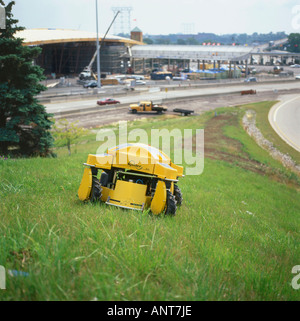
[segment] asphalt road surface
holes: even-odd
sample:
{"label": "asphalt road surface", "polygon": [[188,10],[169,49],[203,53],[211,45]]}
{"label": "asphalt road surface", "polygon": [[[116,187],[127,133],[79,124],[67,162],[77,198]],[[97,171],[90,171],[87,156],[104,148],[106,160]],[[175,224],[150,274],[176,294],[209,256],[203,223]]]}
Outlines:
{"label": "asphalt road surface", "polygon": [[[273,107],[269,115],[270,122],[276,132],[289,144],[300,152],[300,82],[263,84],[255,83],[230,86],[221,86],[208,88],[179,90],[173,91],[142,92],[138,95],[129,95],[116,98],[124,105],[110,106],[97,106],[96,101],[98,99],[93,98],[47,104],[46,108],[48,112],[55,113],[58,118],[61,112],[72,111],[76,113],[66,116],[71,121],[78,121],[78,125],[87,128],[95,128],[107,124],[116,123],[121,120],[132,120],[152,117],[156,113],[146,114],[143,113],[134,115],[128,112],[129,104],[143,100],[161,101],[166,100],[164,103],[168,108],[167,117],[181,117],[180,115],[173,113],[173,109],[178,108],[193,109],[196,115],[220,107],[229,106],[233,106],[266,100],[280,100],[281,102]],[[255,95],[249,95],[241,96],[240,90],[255,89],[258,93]],[[287,93],[284,95],[277,93],[283,90]],[[287,94],[292,91],[299,94]],[[171,97],[172,101],[168,101]],[[155,117],[162,117],[158,115]]]}
{"label": "asphalt road surface", "polygon": [[269,121],[271,125],[280,137],[296,150],[300,152],[300,95],[288,95],[285,97],[281,97],[281,102],[277,104],[270,110],[269,117]]}
{"label": "asphalt road surface", "polygon": [[[194,110],[194,114],[186,117],[192,117],[217,108],[226,106],[228,107],[267,100],[277,100],[278,95],[274,93],[259,93],[255,95],[248,95],[242,96],[237,94],[233,95],[212,96],[206,97],[200,97],[193,99],[181,99],[178,101],[167,102],[164,104],[168,107],[168,111],[164,114],[168,117],[185,117],[173,112],[173,109],[178,108],[189,109]],[[87,128],[95,128],[107,124],[116,123],[122,120],[132,121],[137,119],[141,120],[150,117],[166,117],[163,115],[159,115],[155,113],[151,113],[147,114],[143,113],[133,114],[128,112],[128,106],[110,106],[97,108],[96,111],[86,111],[82,110],[78,113],[67,116],[68,120],[72,122],[77,120],[79,126]]]}
{"label": "asphalt road surface", "polygon": [[[171,90],[167,92],[163,91],[156,91],[152,92],[144,91],[137,95],[130,95],[115,97],[123,104],[136,103],[141,100],[152,100],[155,102],[161,102],[168,99],[181,99],[185,97],[198,97],[210,95],[227,95],[233,93],[237,93],[243,90],[255,89],[258,93],[275,92],[282,90],[300,89],[300,82],[294,81],[295,82],[265,83],[248,83],[237,85],[225,86],[191,89],[187,88],[183,90]],[[96,101],[98,99],[92,99],[88,99],[74,100],[70,101],[45,104],[46,108],[49,113],[57,113],[74,110],[80,112],[84,112],[85,109],[97,106]]]}

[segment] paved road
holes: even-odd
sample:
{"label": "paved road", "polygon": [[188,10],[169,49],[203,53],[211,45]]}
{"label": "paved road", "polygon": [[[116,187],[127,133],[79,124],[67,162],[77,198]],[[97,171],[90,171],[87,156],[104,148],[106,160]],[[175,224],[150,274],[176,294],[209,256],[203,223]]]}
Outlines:
{"label": "paved road", "polygon": [[63,117],[67,117],[69,121],[74,122],[74,121],[78,122],[78,126],[89,128],[96,128],[105,124],[109,124],[116,123],[121,120],[133,121],[134,120],[141,120],[150,117],[182,117],[181,115],[173,112],[173,109],[178,108],[187,108],[195,111],[193,115],[198,115],[204,112],[216,109],[217,108],[226,106],[228,107],[262,101],[276,101],[278,97],[277,93],[271,93],[259,93],[255,95],[226,95],[198,97],[194,99],[181,99],[178,101],[167,102],[165,103],[168,108],[168,112],[163,115],[158,115],[155,113],[146,114],[142,113],[133,114],[128,112],[128,105],[118,106],[99,107],[88,111],[83,109],[78,112],[67,115],[60,115]]}
{"label": "paved road", "polygon": [[[183,87],[196,86],[200,89],[201,87],[204,88],[207,86],[217,86],[219,85],[226,86],[231,84],[242,85],[245,79],[219,79],[217,80],[196,80],[186,81],[188,80],[180,81],[167,81],[159,80],[161,81],[146,80],[146,86],[136,86],[136,91],[142,91],[152,87],[161,87],[163,91],[166,88],[173,89],[170,87]],[[41,93],[38,97],[41,99],[47,99],[53,97],[59,99],[60,96],[63,100],[64,95],[76,99],[75,95],[90,95],[98,89],[92,88],[84,88],[81,86],[77,85],[73,78],[71,79],[70,86],[64,87],[60,87],[50,88],[46,91]],[[121,94],[126,95],[126,91],[124,85],[117,85],[115,86],[104,86],[98,91],[99,95],[103,96],[110,96],[116,94]],[[282,78],[263,74],[265,76],[255,75],[260,82],[265,81],[275,81],[273,82],[288,80],[294,80],[294,77]],[[264,72],[272,70],[274,66],[260,66],[256,65],[255,68],[260,71],[264,71]],[[300,73],[300,69],[298,70],[294,70],[289,67],[285,67],[284,71],[288,71],[288,68],[293,71],[297,74]]]}
{"label": "paved road", "polygon": [[[140,100],[152,100],[159,103],[165,99],[177,99],[187,97],[199,97],[208,95],[223,94],[225,95],[243,90],[254,89],[259,93],[274,91],[296,89],[300,89],[300,82],[294,81],[295,82],[279,83],[268,83],[264,84],[256,83],[252,83],[229,86],[223,86],[195,89],[189,89],[169,91],[167,92],[164,91],[142,92],[138,95],[129,95],[116,98],[122,103],[126,104],[138,102]],[[64,111],[69,111],[74,110],[81,112],[88,108],[96,107],[96,98],[85,99],[73,101],[45,104],[47,111],[51,113],[58,113]]]}
{"label": "paved road", "polygon": [[281,99],[280,103],[276,104],[270,111],[269,116],[269,121],[271,125],[280,137],[296,150],[300,152],[300,95],[289,95]]}

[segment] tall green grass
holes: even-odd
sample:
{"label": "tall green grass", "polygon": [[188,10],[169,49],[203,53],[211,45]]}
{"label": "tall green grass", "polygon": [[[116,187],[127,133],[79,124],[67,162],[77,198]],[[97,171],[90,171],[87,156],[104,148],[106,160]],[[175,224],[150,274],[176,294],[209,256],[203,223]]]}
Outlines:
{"label": "tall green grass", "polygon": [[[101,204],[81,203],[76,196],[83,172],[82,163],[86,161],[88,153],[95,153],[99,142],[95,142],[95,136],[91,135],[84,138],[84,144],[78,144],[74,153],[69,157],[66,150],[58,150],[58,159],[24,159],[0,161],[0,264],[8,270],[28,271],[28,276],[7,276],[7,290],[0,290],[0,300],[226,300],[299,300],[299,293],[291,287],[292,267],[299,264],[300,218],[299,186],[290,187],[267,176],[245,170],[236,163],[206,158],[204,172],[199,176],[187,176],[181,179],[179,184],[183,193],[184,200],[175,217],[153,216],[149,211],[141,212],[125,210]],[[145,128],[148,132],[152,128],[194,128],[205,127],[208,120],[213,117],[213,112],[198,117],[167,119],[161,118],[144,122],[136,122],[131,128]],[[261,149],[247,137],[238,122],[224,127],[224,133],[241,141],[248,155],[272,167],[282,167],[266,154],[261,155]],[[219,111],[223,113],[233,113],[231,109]]]}

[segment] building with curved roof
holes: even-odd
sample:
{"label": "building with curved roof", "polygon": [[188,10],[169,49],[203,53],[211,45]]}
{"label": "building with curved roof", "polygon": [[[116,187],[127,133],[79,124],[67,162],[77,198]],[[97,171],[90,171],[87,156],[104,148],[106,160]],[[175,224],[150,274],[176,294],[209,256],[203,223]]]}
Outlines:
{"label": "building with curved roof", "polygon": [[[64,29],[56,29],[51,28],[45,29],[27,29],[17,32],[16,37],[24,38],[24,44],[29,45],[40,45],[60,43],[81,42],[96,42],[96,32],[91,32],[78,30]],[[130,39],[112,35],[107,35],[105,41],[106,42],[113,42],[122,43],[130,45],[142,44],[140,42]],[[99,42],[102,39],[103,35],[99,34]]]}
{"label": "building with curved roof", "polygon": [[[42,48],[42,52],[35,62],[43,68],[46,74],[66,75],[67,74],[79,74],[90,62],[96,50],[96,32],[90,32],[78,30],[56,29],[50,28],[48,29],[25,29],[16,33],[16,37],[24,39],[24,45],[31,46],[38,46]],[[129,47],[142,44],[142,42],[117,36],[107,35],[101,46],[101,51],[100,60],[102,72],[117,73],[122,72],[122,55],[127,53]],[[99,41],[102,41],[103,35],[99,34]],[[94,61],[93,69],[96,70],[96,64]]]}
{"label": "building with curved roof", "polygon": [[[269,46],[268,44],[257,46],[246,46],[202,45],[145,45],[142,41],[143,38],[142,31],[137,27],[131,31],[131,39],[112,35],[107,35],[101,45],[100,64],[101,62],[101,72],[112,73],[125,73],[130,66],[133,65],[133,70],[143,72],[147,69],[153,69],[155,64],[159,66],[161,61],[167,61],[168,64],[179,64],[183,66],[189,65],[190,61],[198,62],[199,67],[201,62],[204,67],[204,61],[213,62],[214,66],[225,61],[231,63],[235,66],[239,62],[243,61],[247,63],[252,60],[252,55],[275,57],[281,55],[286,59],[291,56],[293,59],[300,54],[269,52],[262,51]],[[31,46],[39,46],[43,49],[41,55],[36,59],[36,63],[44,69],[46,75],[55,74],[56,76],[73,74],[77,76],[82,72],[85,67],[89,65],[96,51],[96,33],[78,30],[58,29],[49,28],[47,29],[27,29],[17,32],[16,37],[24,38],[24,45]],[[95,61],[91,68],[97,70]],[[99,34],[100,43],[104,35]],[[278,43],[286,41],[285,38],[276,42]]]}

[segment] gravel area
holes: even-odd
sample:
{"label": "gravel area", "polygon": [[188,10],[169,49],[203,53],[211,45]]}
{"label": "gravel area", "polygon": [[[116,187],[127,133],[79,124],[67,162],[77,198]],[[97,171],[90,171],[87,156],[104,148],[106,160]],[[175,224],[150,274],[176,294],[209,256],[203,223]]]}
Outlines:
{"label": "gravel area", "polygon": [[268,151],[273,158],[280,161],[285,167],[290,169],[300,175],[300,165],[296,164],[290,156],[281,152],[275,148],[273,144],[265,138],[261,132],[256,126],[256,114],[254,110],[247,110],[243,118],[243,126],[247,133],[256,141],[259,146]]}

